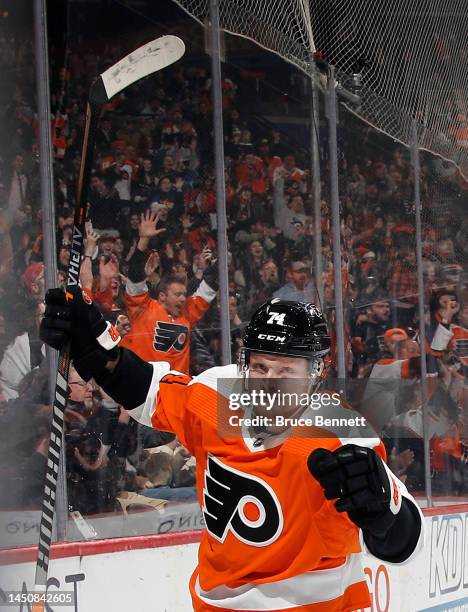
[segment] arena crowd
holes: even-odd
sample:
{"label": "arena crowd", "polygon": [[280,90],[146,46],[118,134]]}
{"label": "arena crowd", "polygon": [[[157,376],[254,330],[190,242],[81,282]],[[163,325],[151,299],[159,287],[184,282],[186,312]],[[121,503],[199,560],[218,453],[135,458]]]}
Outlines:
{"label": "arena crowd", "polygon": [[[432,474],[434,491],[441,495],[466,495],[468,487],[464,425],[468,358],[467,222],[461,215],[468,198],[468,183],[448,165],[427,155],[422,155],[423,251],[425,320],[419,321],[412,171],[409,152],[348,113],[340,126],[340,203],[347,376],[356,385],[350,400],[369,413],[376,407],[391,414],[382,429],[392,467],[413,492],[424,493],[420,354],[426,352],[428,367]],[[167,358],[176,366],[194,375],[220,362],[220,329],[217,290],[216,205],[210,70],[188,58],[112,100],[104,109],[98,131],[90,187],[86,242],[81,271],[81,283],[124,337],[124,344],[144,357]],[[20,35],[0,38],[0,71],[6,77],[0,107],[3,130],[0,164],[0,392],[2,508],[37,508],[41,500],[50,418],[47,363],[38,333],[45,289],[37,123],[31,41]],[[271,297],[316,302],[323,286],[322,304],[334,342],[335,305],[330,202],[326,158],[322,164],[321,237],[314,231],[314,187],[309,153],[273,122],[260,121],[253,107],[250,74],[232,70],[223,77],[225,171],[229,253],[229,308],[233,361],[242,345],[242,328],[256,308]],[[135,508],[156,499],[172,503],[195,500],[195,463],[172,434],[151,430],[132,421],[123,407],[115,405],[95,384],[82,381],[72,367],[66,419],[66,446],[69,506],[85,515],[122,511],[122,492],[134,493]],[[84,45],[72,49],[65,68],[52,61],[52,125],[58,274],[57,283],[65,285],[89,79],[99,73],[95,52]],[[105,55],[110,65],[122,55],[121,44],[106,42]],[[175,329],[155,324],[161,312],[179,321]],[[316,282],[315,240],[320,240],[322,278]],[[268,103],[286,116],[283,97],[273,95]],[[336,370],[335,341],[331,358],[331,374]],[[422,324],[426,332],[426,347],[419,342]]]}

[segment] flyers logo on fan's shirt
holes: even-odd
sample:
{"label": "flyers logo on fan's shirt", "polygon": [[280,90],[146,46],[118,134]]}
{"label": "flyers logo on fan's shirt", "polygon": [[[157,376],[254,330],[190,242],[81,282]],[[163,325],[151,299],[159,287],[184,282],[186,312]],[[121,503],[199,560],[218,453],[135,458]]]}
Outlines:
{"label": "flyers logo on fan's shirt", "polygon": [[278,499],[272,488],[260,478],[245,474],[222,463],[216,458],[209,456],[204,478],[205,484],[203,492],[203,510],[206,526],[209,533],[220,542],[224,541],[229,531],[238,539],[244,543],[259,547],[266,546],[274,542],[280,536],[283,526],[283,516],[281,507]]}
{"label": "flyers logo on fan's shirt", "polygon": [[173,348],[177,351],[182,351],[187,343],[189,336],[189,331],[186,326],[169,322],[157,321],[155,329],[153,346],[155,350],[159,351],[166,352]]}

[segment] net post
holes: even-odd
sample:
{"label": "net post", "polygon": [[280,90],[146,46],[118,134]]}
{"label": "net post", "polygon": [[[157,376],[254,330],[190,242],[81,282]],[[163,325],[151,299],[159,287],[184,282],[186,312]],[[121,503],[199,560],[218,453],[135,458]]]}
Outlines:
{"label": "net post", "polygon": [[[55,215],[54,181],[52,155],[50,98],[49,85],[48,54],[46,12],[45,0],[34,0],[35,52],[36,85],[37,90],[39,132],[38,140],[40,154],[39,159],[39,165],[41,204],[43,215],[42,221],[45,287],[50,288],[55,287],[57,282]],[[50,372],[56,372],[57,366],[57,352],[47,348],[47,354]],[[52,375],[49,379],[50,396],[54,395],[55,386]]]}
{"label": "net post", "polygon": [[[44,265],[45,287],[50,288],[55,287],[57,282],[55,215],[54,180],[52,156],[52,144],[50,127],[51,123],[47,31],[46,0],[34,0],[35,56],[36,81],[38,105],[39,139],[40,163],[39,163],[42,221]],[[66,535],[67,509],[67,500],[64,446],[62,442],[61,450],[56,495],[55,521],[58,540],[64,540]],[[49,399],[53,404],[55,389],[55,373],[57,372],[58,352],[47,346],[47,357],[49,373]]]}
{"label": "net post", "polygon": [[310,88],[311,93],[310,100],[310,130],[311,152],[311,174],[313,193],[314,221],[314,266],[315,282],[319,297],[320,305],[323,310],[323,286],[322,271],[323,273],[321,246],[322,242],[321,209],[321,177],[320,162],[319,139],[319,93],[317,81],[317,71],[313,57],[311,63]]}
{"label": "net post", "polygon": [[420,163],[417,124],[416,119],[412,119],[412,126],[411,151],[411,158],[413,171],[414,189],[415,215],[416,243],[417,271],[418,303],[418,310],[420,325],[421,367],[421,394],[423,414],[424,459],[426,494],[428,507],[433,507],[431,474],[430,465],[430,449],[429,430],[427,370],[426,339],[424,301],[424,287],[422,245],[421,209],[420,188]]}
{"label": "net post", "polygon": [[[337,105],[335,71],[333,66],[329,66],[327,94],[327,102],[329,137],[330,179],[330,199],[332,222],[333,256],[336,322],[337,370],[337,378],[344,385],[346,377],[343,299],[342,282],[342,261],[341,242],[339,196],[338,165],[337,134]],[[341,393],[345,394],[345,389],[340,389]]]}
{"label": "net post", "polygon": [[222,106],[221,60],[219,14],[218,0],[210,0],[210,18],[211,26],[210,30],[213,110],[214,133],[215,167],[216,191],[217,237],[220,311],[221,329],[221,358],[223,366],[232,362],[231,354],[230,322],[229,315],[229,292],[227,256],[228,248],[226,228],[226,211],[224,165],[223,111]]}

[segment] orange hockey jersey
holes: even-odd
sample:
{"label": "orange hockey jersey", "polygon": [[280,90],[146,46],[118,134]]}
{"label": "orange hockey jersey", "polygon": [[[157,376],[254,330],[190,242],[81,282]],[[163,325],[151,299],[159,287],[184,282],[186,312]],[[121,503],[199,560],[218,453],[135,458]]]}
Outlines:
{"label": "orange hockey jersey", "polygon": [[[385,455],[384,447],[377,438],[341,441],[338,437],[325,438],[276,435],[259,442],[253,440],[245,429],[236,437],[226,437],[220,418],[229,411],[227,390],[229,381],[238,377],[236,365],[212,368],[194,378],[169,370],[166,363],[155,363],[152,385],[144,404],[129,412],[133,418],[162,430],[174,432],[184,445],[196,458],[198,496],[207,527],[200,545],[198,566],[192,577],[190,587],[194,609],[198,612],[266,611],[285,612],[343,612],[369,607],[370,599],[361,561],[360,531],[345,513],[338,513],[332,501],[326,500],[322,488],[307,470],[307,458],[314,448],[323,447],[333,450],[346,443],[360,443],[374,448],[381,456]],[[411,499],[403,484],[392,476],[401,494]]]}
{"label": "orange hockey jersey", "polygon": [[131,330],[123,339],[121,346],[130,349],[146,361],[167,361],[172,368],[180,372],[188,373],[189,369],[190,345],[190,330],[197,323],[207,310],[217,293],[203,280],[196,292],[187,299],[182,315],[177,318],[173,318],[158,301],[150,297],[148,293],[146,282],[134,283],[127,281],[125,296],[125,303],[131,325]]}
{"label": "orange hockey jersey", "polygon": [[468,330],[460,325],[452,324],[450,325],[450,329],[439,323],[433,338],[431,345],[431,349],[438,352],[453,348],[462,361],[468,366]]}

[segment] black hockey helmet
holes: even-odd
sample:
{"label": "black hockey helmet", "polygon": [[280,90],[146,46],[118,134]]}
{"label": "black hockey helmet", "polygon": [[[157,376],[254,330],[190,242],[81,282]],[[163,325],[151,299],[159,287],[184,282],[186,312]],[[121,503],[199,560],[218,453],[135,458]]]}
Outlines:
{"label": "black hockey helmet", "polygon": [[244,347],[244,361],[246,352],[252,351],[312,359],[322,358],[330,352],[330,340],[324,316],[319,308],[315,304],[281,300],[274,298],[265,303],[255,312],[246,328],[243,340]]}

